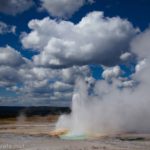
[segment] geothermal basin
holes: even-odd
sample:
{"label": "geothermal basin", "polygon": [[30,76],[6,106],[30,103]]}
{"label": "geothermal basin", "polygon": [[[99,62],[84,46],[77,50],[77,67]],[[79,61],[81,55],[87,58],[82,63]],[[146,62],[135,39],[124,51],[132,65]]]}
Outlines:
{"label": "geothermal basin", "polygon": [[51,136],[51,130],[52,132],[55,128],[55,124],[57,120],[58,116],[46,116],[44,117],[36,116],[34,117],[22,117],[18,118],[0,119],[0,150],[16,150],[20,149],[21,150],[150,150],[150,134],[134,133],[122,133],[114,135],[107,135],[91,139],[92,138],[87,138],[71,139],[67,138],[67,140],[62,138],[59,138],[59,136]]}

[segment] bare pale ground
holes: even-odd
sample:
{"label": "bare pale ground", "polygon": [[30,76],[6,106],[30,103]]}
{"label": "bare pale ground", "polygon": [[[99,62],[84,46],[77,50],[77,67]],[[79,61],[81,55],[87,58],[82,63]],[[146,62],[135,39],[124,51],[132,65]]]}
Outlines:
{"label": "bare pale ground", "polygon": [[54,122],[56,121],[57,117],[57,116],[40,117],[36,116],[38,117],[27,118],[23,117],[15,119],[0,119],[0,150],[54,150],[150,150],[150,134],[142,134],[130,133],[115,135],[111,135],[106,136],[93,140],[63,140],[56,137],[52,137],[48,134],[54,129]]}

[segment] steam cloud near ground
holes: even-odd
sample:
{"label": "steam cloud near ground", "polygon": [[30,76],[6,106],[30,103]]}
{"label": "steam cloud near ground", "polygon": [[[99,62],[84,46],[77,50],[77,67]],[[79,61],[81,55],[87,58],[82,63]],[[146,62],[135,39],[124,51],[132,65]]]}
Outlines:
{"label": "steam cloud near ground", "polygon": [[59,119],[56,125],[56,128],[67,128],[71,133],[82,134],[92,134],[96,133],[105,134],[113,134],[123,132],[150,132],[150,93],[149,89],[150,85],[150,81],[149,77],[150,73],[150,28],[144,32],[139,34],[132,42],[130,48],[132,53],[137,54],[137,64],[135,67],[135,72],[131,76],[129,81],[125,81],[131,86],[120,87],[125,83],[117,77],[112,76],[111,81],[112,82],[108,82],[108,80],[100,80],[95,83],[93,90],[93,94],[91,95],[88,94],[88,84],[82,79],[78,79],[76,85],[73,96],[72,101],[72,113],[69,115],[62,115]]}

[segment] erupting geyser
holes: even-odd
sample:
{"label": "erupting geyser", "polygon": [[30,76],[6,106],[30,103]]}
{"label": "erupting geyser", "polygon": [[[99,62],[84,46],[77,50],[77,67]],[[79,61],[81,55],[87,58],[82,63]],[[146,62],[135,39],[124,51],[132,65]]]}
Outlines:
{"label": "erupting geyser", "polygon": [[77,80],[72,100],[72,111],[70,115],[61,115],[56,125],[56,129],[68,129],[68,135],[86,135],[86,136],[115,134],[125,132],[150,132],[150,108],[149,110],[150,102],[150,94],[149,90],[150,86],[150,82],[149,78],[150,72],[150,59],[149,50],[150,46],[148,40],[150,36],[150,32],[149,30],[144,33],[140,35],[135,39],[131,45],[132,50],[138,57],[138,61],[139,61],[135,67],[135,72],[130,76],[130,80],[134,81],[135,84],[129,87],[120,87],[124,81],[117,78],[112,78],[110,83],[106,80],[100,80],[95,82],[93,89],[93,94],[88,95],[88,84],[82,79]]}

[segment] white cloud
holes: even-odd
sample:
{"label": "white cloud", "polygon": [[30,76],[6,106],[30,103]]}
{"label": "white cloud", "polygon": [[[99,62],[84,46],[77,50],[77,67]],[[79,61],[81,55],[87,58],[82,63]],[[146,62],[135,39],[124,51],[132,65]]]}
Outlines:
{"label": "white cloud", "polygon": [[129,43],[134,36],[137,32],[137,29],[134,29],[131,23],[118,17],[109,18],[104,16],[102,12],[91,12],[81,20],[78,24],[74,24],[68,21],[62,21],[58,22],[49,18],[45,18],[41,20],[31,20],[29,23],[29,28],[33,30],[28,34],[25,35],[22,39],[22,43],[25,48],[30,48],[41,51],[41,53],[33,58],[35,64],[50,67],[64,67],[76,65],[84,65],[92,63],[95,63],[112,66],[113,65],[120,60],[120,55],[128,49]]}
{"label": "white cloud", "polygon": [[149,43],[150,37],[150,28],[148,28],[148,29],[144,31],[144,32],[140,34],[132,41],[131,46],[132,52],[137,54],[140,60],[141,59],[150,58],[150,41]]}
{"label": "white cloud", "polygon": [[56,101],[61,100],[63,101],[66,100],[64,101],[69,100],[70,101],[72,96],[72,92],[65,93],[61,92],[56,92],[58,91],[54,92],[53,96],[51,96],[51,100],[58,100]]}
{"label": "white cloud", "polygon": [[[45,101],[47,98],[47,102],[51,100],[58,100],[62,99],[62,101],[65,100],[70,100],[72,95],[73,87],[75,81],[78,76],[80,76],[84,77],[88,75],[89,71],[88,66],[77,67],[77,66],[72,67],[64,69],[52,69],[33,66],[35,65],[29,60],[24,58],[18,51],[13,48],[9,46],[5,46],[7,47],[0,47],[0,54],[1,52],[0,59],[0,87],[13,92],[22,96],[26,96],[26,98],[29,97],[27,98],[31,100],[37,98],[38,98],[38,102],[35,102],[36,104],[39,103],[38,104],[42,103],[43,98]],[[18,100],[18,104],[20,103]],[[22,99],[21,96],[20,99]]]}
{"label": "white cloud", "polygon": [[132,56],[133,55],[129,52],[126,52],[124,53],[120,56],[120,59],[123,61],[128,61]]}
{"label": "white cloud", "polygon": [[88,66],[87,65],[85,66],[79,66],[81,67],[75,66],[68,68],[61,69],[60,74],[60,76],[64,82],[70,83],[74,84],[75,80],[79,77],[81,77],[85,78],[90,76],[90,71]]}
{"label": "white cloud", "polygon": [[1,21],[0,22],[0,34],[12,33],[15,34],[16,30],[16,26],[12,25],[8,25],[5,23]]}
{"label": "white cloud", "polygon": [[0,47],[0,66],[2,65],[16,67],[21,65],[26,62],[25,58],[22,57],[20,53],[11,47],[7,45],[6,47]]}
{"label": "white cloud", "polygon": [[128,87],[126,88],[130,87],[133,87],[136,83],[136,82],[132,80],[130,80],[122,82],[120,86],[123,87]]}
{"label": "white cloud", "polygon": [[31,65],[29,60],[23,57],[22,56],[18,51],[11,47],[7,45],[6,47],[0,47],[0,87],[5,87],[9,88],[13,86],[16,86],[19,82],[19,84],[22,83],[23,85],[24,80],[22,80],[22,77],[20,73],[19,72],[20,69]]}
{"label": "white cloud", "polygon": [[137,65],[135,67],[135,71],[138,72],[142,70],[146,65],[146,59],[139,61]]}
{"label": "white cloud", "polygon": [[[47,101],[54,100],[70,100],[72,95],[73,88],[75,80],[80,76],[84,77],[88,76],[89,73],[88,66],[76,67],[69,68],[63,69],[51,69],[39,67],[36,67],[31,63],[21,66],[20,66],[16,68],[15,67],[3,66],[3,71],[0,67],[0,86],[3,87],[7,87],[7,90],[23,95],[27,97],[32,100],[33,99],[38,98],[38,102],[36,103],[40,103],[40,98],[42,103],[42,99],[47,99]],[[66,72],[70,72],[69,74]]]}
{"label": "white cloud", "polygon": [[[68,21],[58,21],[47,18],[40,20],[33,20],[29,22],[29,27],[32,31],[28,34],[23,35],[22,42],[25,48],[32,48],[40,53],[33,57],[33,63],[22,57],[18,51],[9,46],[3,47],[0,48],[0,86],[12,91],[18,92],[34,99],[38,98],[50,100],[50,99],[57,100],[64,97],[64,100],[68,100],[72,97],[72,92],[75,80],[80,76],[85,78],[87,82],[97,85],[97,94],[101,93],[102,95],[109,94],[105,97],[111,100],[111,97],[117,98],[120,93],[116,87],[116,86],[128,87],[124,89],[127,90],[129,86],[132,89],[138,89],[139,94],[132,96],[133,98],[143,97],[146,99],[146,93],[148,91],[149,83],[149,62],[150,58],[149,47],[150,31],[148,30],[140,34],[135,38],[137,31],[129,22],[118,17],[109,18],[103,16],[103,14],[99,12],[92,12],[82,19],[78,24],[74,24]],[[135,74],[131,74],[131,79],[123,80],[122,81],[118,78],[121,73],[120,67],[115,66],[120,60],[127,61],[131,56],[134,52],[139,58]],[[105,79],[98,84],[90,77],[90,72],[87,64],[91,64],[96,63],[108,66],[113,66],[113,67],[105,69],[102,75]],[[105,80],[112,80],[113,84],[110,86]],[[133,37],[134,39],[131,44],[131,50],[128,48]],[[140,86],[134,86],[136,82],[137,80]],[[131,92],[125,91],[123,96]],[[58,69],[46,68],[48,67],[55,67]]]}
{"label": "white cloud", "polygon": [[30,7],[34,5],[34,2],[31,0],[1,0],[0,3],[0,12],[6,14],[11,15],[15,15],[23,12],[30,8]]}
{"label": "white cloud", "polygon": [[62,93],[65,91],[69,91],[67,90],[72,91],[73,90],[73,86],[67,83],[62,82],[60,81],[56,81],[53,85],[52,83],[52,88],[56,91],[62,91]]}
{"label": "white cloud", "polygon": [[93,3],[93,1],[89,0],[41,0],[42,5],[42,9],[43,8],[48,11],[48,12],[51,16],[63,18],[67,18],[72,16],[76,11],[86,3],[89,2],[89,3]]}
{"label": "white cloud", "polygon": [[14,68],[7,66],[1,66],[0,64],[0,87],[8,87],[12,86],[21,81],[21,77],[19,76],[18,71]]}
{"label": "white cloud", "polygon": [[102,77],[106,80],[110,81],[112,78],[116,78],[117,77],[121,74],[121,70],[119,66],[115,66],[115,67],[105,69],[102,74]]}

